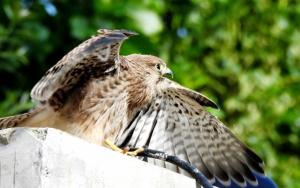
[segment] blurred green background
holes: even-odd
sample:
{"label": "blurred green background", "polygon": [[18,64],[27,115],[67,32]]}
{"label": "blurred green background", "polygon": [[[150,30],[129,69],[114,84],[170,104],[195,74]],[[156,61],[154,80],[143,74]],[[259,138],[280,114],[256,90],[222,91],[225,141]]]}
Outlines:
{"label": "blurred green background", "polygon": [[122,28],[138,31],[140,35],[132,38],[123,45],[122,54],[137,53],[153,54],[161,57],[166,60],[175,73],[175,80],[186,86],[206,94],[219,104],[221,110],[211,111],[227,124],[238,136],[255,150],[265,161],[267,174],[277,182],[279,187],[292,188],[300,187],[300,76],[300,1],[284,0],[275,1],[267,0],[240,1],[230,0],[175,0],[169,1],[147,0],[130,0],[126,1],[96,0],[89,1],[79,0],[15,0],[0,0],[0,116],[15,114],[28,110],[32,105],[29,95],[30,90],[48,68],[55,64],[65,54],[74,47],[95,33],[98,28]]}

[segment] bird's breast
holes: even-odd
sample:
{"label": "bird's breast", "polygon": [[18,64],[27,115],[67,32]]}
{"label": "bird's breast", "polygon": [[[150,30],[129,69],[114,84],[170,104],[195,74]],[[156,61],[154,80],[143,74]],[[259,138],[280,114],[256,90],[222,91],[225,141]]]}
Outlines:
{"label": "bird's breast", "polygon": [[90,80],[85,86],[77,89],[69,99],[69,100],[64,108],[61,112],[64,120],[66,119],[67,125],[66,130],[72,134],[76,135],[96,144],[103,145],[104,140],[108,139],[113,143],[120,134],[121,134],[134,116],[136,112],[151,101],[151,95],[142,82],[131,74],[127,73],[121,73],[119,74],[97,79]]}
{"label": "bird's breast", "polygon": [[69,120],[67,131],[94,143],[101,145],[106,138],[110,139],[112,142],[128,123],[128,103],[127,105],[128,92],[125,90],[128,85],[125,80],[114,78],[116,77],[108,77],[104,79],[96,79],[92,80],[84,87],[78,90],[76,96],[70,97],[70,100],[64,110],[64,117]]}

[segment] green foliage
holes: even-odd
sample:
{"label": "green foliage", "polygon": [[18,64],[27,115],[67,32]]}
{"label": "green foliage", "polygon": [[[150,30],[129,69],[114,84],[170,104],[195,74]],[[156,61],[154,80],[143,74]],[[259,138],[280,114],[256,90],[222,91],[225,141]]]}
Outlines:
{"label": "green foliage", "polygon": [[210,110],[229,125],[233,131],[265,159],[267,174],[274,178],[280,187],[300,187],[300,116],[300,32],[299,27],[300,5],[297,1],[287,0],[274,1],[268,0],[241,1],[227,0],[197,0],[183,1],[179,0],[167,1],[146,0],[142,1],[134,0],[125,1],[95,0],[86,2],[78,0],[72,1],[62,0],[53,2],[46,0],[37,1],[27,0],[17,1],[1,0],[0,21],[0,115],[9,115],[24,111],[32,107],[29,96],[29,91],[47,69],[60,59],[66,53],[78,44],[93,34],[99,28],[124,28],[136,31],[141,34],[123,44],[122,54],[137,53],[145,53],[157,55],[166,60],[175,73],[175,79],[184,85],[199,91],[211,97],[220,105],[221,111]]}

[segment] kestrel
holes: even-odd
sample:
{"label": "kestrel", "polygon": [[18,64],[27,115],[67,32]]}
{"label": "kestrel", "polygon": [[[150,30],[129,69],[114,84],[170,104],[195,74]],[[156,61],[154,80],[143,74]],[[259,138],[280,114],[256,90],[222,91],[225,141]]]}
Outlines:
{"label": "kestrel", "polygon": [[[119,55],[120,46],[124,40],[136,33],[123,30],[102,30],[75,48],[66,55],[41,78],[31,91],[31,97],[36,103],[36,107],[27,113],[0,119],[0,129],[19,126],[26,127],[50,127],[57,128],[96,144],[103,145],[106,138],[121,147],[128,146],[136,148],[146,146],[152,149],[160,150],[172,155],[175,155],[197,166],[202,173],[213,183],[216,179],[224,185],[229,185],[232,179],[242,187],[249,183],[253,185],[257,185],[257,180],[253,173],[264,174],[262,159],[240,141],[226,126],[215,117],[206,111],[206,107],[217,108],[216,104],[202,94],[184,87],[164,76],[172,73],[163,60],[155,56],[135,54],[124,56]],[[185,173],[173,165],[162,161],[143,159],[180,173]]]}

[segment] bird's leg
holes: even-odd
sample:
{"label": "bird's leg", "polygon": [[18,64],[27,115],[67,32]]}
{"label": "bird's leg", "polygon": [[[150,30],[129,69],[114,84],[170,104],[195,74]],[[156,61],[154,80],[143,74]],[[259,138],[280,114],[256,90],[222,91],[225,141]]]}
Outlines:
{"label": "bird's leg", "polygon": [[104,141],[104,142],[106,146],[107,146],[114,151],[121,152],[119,153],[124,153],[124,150],[120,148],[107,139]]}
{"label": "bird's leg", "polygon": [[133,151],[132,150],[131,152],[129,147],[127,147],[123,149],[120,148],[107,139],[104,141],[106,146],[107,146],[113,150],[124,154],[127,155],[135,157],[136,156],[140,153],[144,151],[144,148],[139,148]]}

